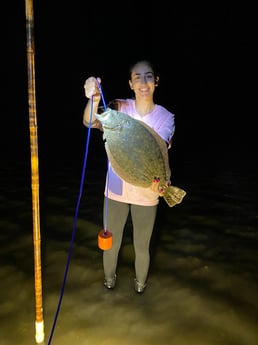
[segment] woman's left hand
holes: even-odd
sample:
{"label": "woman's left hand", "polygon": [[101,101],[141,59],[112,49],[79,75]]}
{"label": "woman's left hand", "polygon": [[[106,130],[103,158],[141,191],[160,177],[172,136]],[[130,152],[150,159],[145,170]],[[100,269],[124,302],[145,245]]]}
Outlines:
{"label": "woman's left hand", "polygon": [[153,192],[158,193],[159,193],[159,196],[163,196],[164,191],[163,188],[160,187],[160,179],[158,178],[154,178],[150,187]]}

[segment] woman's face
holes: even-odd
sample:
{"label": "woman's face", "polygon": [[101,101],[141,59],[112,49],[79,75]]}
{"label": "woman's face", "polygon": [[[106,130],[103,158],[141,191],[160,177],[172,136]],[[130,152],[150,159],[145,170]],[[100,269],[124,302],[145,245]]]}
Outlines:
{"label": "woman's face", "polygon": [[135,93],[136,98],[138,97],[149,98],[153,98],[153,94],[155,89],[155,77],[154,73],[152,69],[148,64],[144,63],[137,63],[133,68],[131,74],[131,80],[129,80],[129,84],[131,88]]}

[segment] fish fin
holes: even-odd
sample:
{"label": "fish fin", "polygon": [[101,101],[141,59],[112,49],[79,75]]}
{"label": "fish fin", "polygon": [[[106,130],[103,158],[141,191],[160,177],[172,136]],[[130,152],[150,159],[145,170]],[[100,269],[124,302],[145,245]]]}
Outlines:
{"label": "fish fin", "polygon": [[174,186],[171,185],[171,186],[164,188],[164,191],[163,196],[169,207],[172,207],[177,204],[181,203],[183,199],[186,194],[186,192],[178,187]]}

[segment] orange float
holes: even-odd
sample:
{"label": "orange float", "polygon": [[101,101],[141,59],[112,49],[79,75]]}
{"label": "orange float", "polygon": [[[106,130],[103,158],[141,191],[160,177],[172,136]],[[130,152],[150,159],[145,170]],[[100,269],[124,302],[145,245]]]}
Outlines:
{"label": "orange float", "polygon": [[98,236],[98,247],[103,250],[107,250],[111,249],[112,245],[112,233],[107,230],[102,229],[99,233]]}

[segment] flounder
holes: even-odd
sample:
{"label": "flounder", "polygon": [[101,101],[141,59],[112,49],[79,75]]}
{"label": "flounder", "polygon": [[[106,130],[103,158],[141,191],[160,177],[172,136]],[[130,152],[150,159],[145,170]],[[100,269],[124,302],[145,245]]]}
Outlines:
{"label": "flounder", "polygon": [[171,172],[169,164],[168,151],[166,143],[153,129],[143,122],[135,119],[124,113],[108,108],[101,114],[95,114],[95,117],[101,122],[104,134],[103,138],[105,141],[105,149],[109,160],[115,172],[128,183],[146,188],[151,186],[154,179],[160,179],[160,188],[163,192],[163,196],[165,200],[170,207],[180,203],[186,194],[186,192],[178,187],[170,185],[170,180]]}

